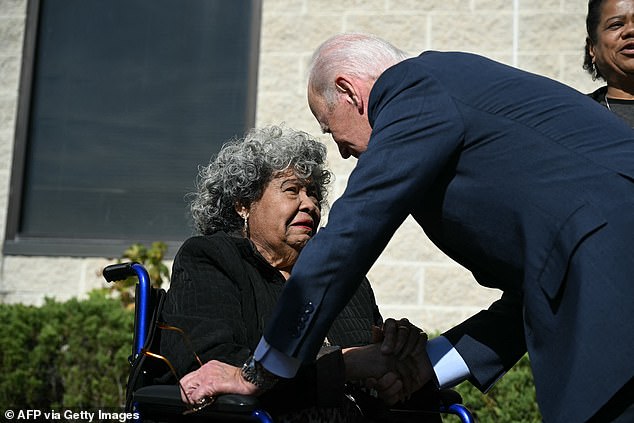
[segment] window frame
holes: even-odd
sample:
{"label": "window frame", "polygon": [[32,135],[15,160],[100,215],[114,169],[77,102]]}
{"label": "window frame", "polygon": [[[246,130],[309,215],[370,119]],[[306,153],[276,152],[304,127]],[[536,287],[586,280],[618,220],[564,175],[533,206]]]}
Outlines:
{"label": "window frame", "polygon": [[[98,257],[120,257],[124,250],[134,243],[140,242],[147,245],[155,241],[164,241],[168,247],[166,258],[172,258],[184,240],[174,241],[155,239],[119,239],[43,237],[32,237],[19,232],[22,214],[27,152],[29,147],[29,127],[33,102],[33,90],[37,51],[37,44],[40,16],[40,5],[44,0],[27,0],[22,56],[22,62],[19,83],[13,150],[3,251],[3,255]],[[255,126],[257,94],[257,83],[262,5],[262,0],[252,0],[253,11],[249,25],[251,29],[249,59],[249,68],[247,72],[247,99],[245,111],[247,126]]]}

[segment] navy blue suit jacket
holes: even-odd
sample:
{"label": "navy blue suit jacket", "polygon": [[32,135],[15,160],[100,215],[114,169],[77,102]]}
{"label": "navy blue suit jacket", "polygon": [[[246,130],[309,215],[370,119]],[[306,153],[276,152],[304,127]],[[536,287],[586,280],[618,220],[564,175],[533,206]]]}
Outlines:
{"label": "navy blue suit jacket", "polygon": [[403,220],[411,214],[439,248],[471,271],[480,284],[504,290],[500,301],[445,334],[468,364],[474,384],[485,391],[528,350],[534,373],[539,405],[545,421],[583,421],[591,416],[633,375],[634,324],[634,132],[618,118],[586,96],[559,83],[470,54],[429,52],[388,69],[376,82],[370,95],[369,118],[373,129],[369,144],[351,175],[344,195],[333,204],[327,226],[307,245],[295,267],[264,337],[272,346],[290,356],[308,360],[314,358],[328,328]]}

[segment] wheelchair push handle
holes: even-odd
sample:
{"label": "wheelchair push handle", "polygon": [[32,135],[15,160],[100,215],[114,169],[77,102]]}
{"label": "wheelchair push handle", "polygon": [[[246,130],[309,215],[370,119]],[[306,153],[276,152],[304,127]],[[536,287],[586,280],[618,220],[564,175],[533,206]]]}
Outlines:
{"label": "wheelchair push handle", "polygon": [[115,264],[109,265],[103,269],[103,275],[107,282],[113,282],[126,279],[127,278],[138,274],[132,266],[139,263],[133,262],[129,262],[125,263]]}
{"label": "wheelchair push handle", "polygon": [[136,262],[123,263],[110,265],[104,268],[103,273],[104,278],[109,282],[122,280],[135,275],[138,279],[138,287],[136,293],[136,311],[137,315],[135,319],[135,344],[133,348],[133,356],[135,357],[141,352],[148,334],[150,313],[148,309],[151,287],[150,279],[147,270],[140,264]]}

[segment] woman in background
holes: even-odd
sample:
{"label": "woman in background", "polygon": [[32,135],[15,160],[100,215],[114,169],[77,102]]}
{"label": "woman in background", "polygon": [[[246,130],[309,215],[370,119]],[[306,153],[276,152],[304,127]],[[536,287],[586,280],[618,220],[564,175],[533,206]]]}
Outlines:
{"label": "woman in background", "polygon": [[599,79],[606,81],[606,85],[589,94],[592,98],[606,107],[634,127],[634,0],[590,0],[588,4],[588,13],[586,19],[587,36],[585,50],[584,67],[592,76],[594,80]]}

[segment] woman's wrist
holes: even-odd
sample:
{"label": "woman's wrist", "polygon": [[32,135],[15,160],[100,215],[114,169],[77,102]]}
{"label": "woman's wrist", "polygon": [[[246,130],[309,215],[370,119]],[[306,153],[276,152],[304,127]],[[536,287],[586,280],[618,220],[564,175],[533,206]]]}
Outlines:
{"label": "woman's wrist", "polygon": [[366,347],[350,347],[342,350],[343,359],[345,371],[345,380],[347,381],[364,380],[371,376],[368,366],[372,366],[379,363],[371,363],[364,359],[367,355]]}

